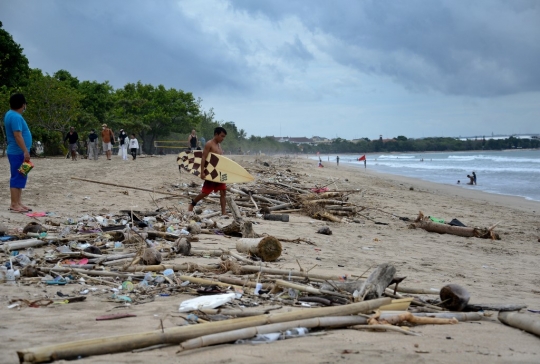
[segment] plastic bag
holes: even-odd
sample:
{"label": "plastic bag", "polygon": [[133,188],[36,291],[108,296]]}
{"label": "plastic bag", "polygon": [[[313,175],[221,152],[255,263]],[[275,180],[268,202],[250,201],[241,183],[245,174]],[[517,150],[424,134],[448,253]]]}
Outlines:
{"label": "plastic bag", "polygon": [[216,308],[232,301],[235,297],[235,293],[229,293],[225,294],[204,296],[203,296],[181,302],[179,309],[179,312],[189,312],[194,310],[205,309],[211,309]]}

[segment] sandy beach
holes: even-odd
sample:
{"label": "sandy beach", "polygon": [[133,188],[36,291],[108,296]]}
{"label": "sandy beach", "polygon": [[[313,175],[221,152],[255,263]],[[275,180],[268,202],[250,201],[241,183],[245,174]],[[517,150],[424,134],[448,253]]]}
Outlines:
{"label": "sandy beach", "polygon": [[[298,261],[304,268],[325,274],[359,275],[381,263],[392,263],[397,269],[397,275],[407,277],[403,285],[438,289],[449,283],[461,284],[471,293],[471,303],[527,304],[530,309],[540,310],[540,280],[538,276],[540,225],[540,203],[515,197],[491,194],[451,185],[441,185],[413,179],[382,174],[361,168],[325,163],[325,168],[317,168],[317,161],[304,157],[233,156],[232,158],[252,172],[258,181],[277,176],[263,171],[290,171],[304,188],[327,185],[330,190],[351,191],[349,201],[364,209],[361,215],[340,223],[315,220],[302,213],[291,213],[288,223],[255,219],[254,231],[279,237],[308,239],[317,245],[284,243],[284,251],[279,262],[267,263],[269,267],[298,270]],[[135,353],[131,352],[82,358],[79,363],[174,363],[182,361],[193,363],[339,363],[343,362],[418,363],[468,363],[505,362],[536,363],[540,361],[539,339],[532,335],[501,324],[494,313],[479,322],[466,322],[455,325],[427,325],[413,328],[422,336],[405,336],[396,332],[366,332],[350,330],[331,330],[325,335],[286,340],[264,345],[220,345],[177,354],[177,346]],[[80,160],[75,162],[61,158],[36,159],[22,200],[36,212],[54,212],[58,217],[33,218],[9,212],[9,170],[7,158],[1,158],[0,223],[12,231],[23,228],[28,222],[51,220],[58,222],[87,215],[115,215],[121,210],[153,211],[159,207],[186,211],[188,198],[162,195],[158,191],[183,194],[183,185],[201,180],[186,173],[179,174],[175,155],[124,161],[116,155],[111,162],[102,157],[99,161]],[[158,296],[151,302],[123,307],[98,293],[107,286],[87,284],[99,290],[89,294],[85,302],[53,305],[37,308],[8,309],[9,301],[17,297],[30,300],[56,297],[56,291],[75,295],[85,287],[77,283],[60,287],[25,283],[21,280],[17,287],[2,285],[0,289],[0,363],[19,363],[15,350],[76,340],[158,330],[162,319],[164,329],[185,323],[178,313],[179,302],[194,297],[186,294]],[[419,211],[448,221],[455,218],[469,226],[488,227],[498,223],[496,230],[502,240],[491,240],[430,233],[420,229],[410,229],[399,217],[415,219]],[[209,249],[234,249],[236,238],[202,234],[192,248]],[[96,316],[119,312],[133,313],[138,317],[112,321],[95,321]],[[190,262],[201,264],[216,262],[219,258],[177,257],[166,264]],[[156,193],[75,180],[70,177],[75,177],[154,190]],[[202,208],[218,211],[217,199],[207,199]],[[328,236],[315,233],[322,226],[328,226],[334,233]],[[7,254],[0,253],[1,262],[7,262]],[[38,255],[51,248],[35,249]],[[228,223],[226,218],[216,218],[219,223]],[[372,221],[389,224],[379,226]]]}

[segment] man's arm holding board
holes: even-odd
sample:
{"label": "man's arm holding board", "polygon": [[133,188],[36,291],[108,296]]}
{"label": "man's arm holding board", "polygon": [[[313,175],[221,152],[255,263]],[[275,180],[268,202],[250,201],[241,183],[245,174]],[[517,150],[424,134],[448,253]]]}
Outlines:
{"label": "man's arm holding board", "polygon": [[207,142],[205,146],[202,154],[201,169],[200,177],[204,180],[206,176],[204,172],[206,165],[206,160],[208,156],[208,155],[211,151],[212,147],[210,142]]}

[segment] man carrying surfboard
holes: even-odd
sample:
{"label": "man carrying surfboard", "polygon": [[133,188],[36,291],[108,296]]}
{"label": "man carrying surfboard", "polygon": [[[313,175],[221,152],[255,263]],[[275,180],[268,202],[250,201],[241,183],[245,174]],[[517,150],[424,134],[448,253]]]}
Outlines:
{"label": "man carrying surfboard", "polygon": [[223,151],[221,147],[221,143],[225,138],[227,134],[226,130],[222,127],[216,127],[214,130],[214,137],[209,141],[205,145],[202,156],[202,160],[200,170],[200,178],[204,180],[204,183],[200,194],[194,198],[188,208],[188,211],[193,211],[193,209],[200,200],[208,196],[210,193],[220,191],[220,203],[222,212],[222,216],[226,214],[226,184],[222,183],[205,180],[206,175],[205,170],[207,163],[208,154],[211,153],[222,155]]}

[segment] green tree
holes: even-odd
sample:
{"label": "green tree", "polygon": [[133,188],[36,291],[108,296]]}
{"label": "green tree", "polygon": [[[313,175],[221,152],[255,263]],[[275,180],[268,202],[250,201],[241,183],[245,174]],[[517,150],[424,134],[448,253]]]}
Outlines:
{"label": "green tree", "polygon": [[[198,134],[200,137],[204,137],[206,141],[210,140],[213,136],[214,129],[221,125],[214,119],[215,115],[213,108],[210,108],[210,110],[201,112],[200,121],[198,128]],[[199,106],[202,100],[200,98],[198,102]]]}
{"label": "green tree", "polygon": [[74,124],[81,112],[80,103],[82,96],[79,92],[68,84],[57,79],[47,74],[45,75],[38,69],[33,69],[29,78],[28,85],[24,90],[25,96],[28,102],[28,107],[25,117],[36,140],[41,140],[44,144],[49,153],[59,153],[63,137],[68,130],[70,126]]}
{"label": "green tree", "polygon": [[181,90],[167,89],[162,85],[155,87],[149,84],[143,85],[140,81],[136,84],[128,84],[116,93],[116,106],[112,114],[112,125],[120,125],[133,131],[137,130],[143,141],[143,148],[146,153],[152,153],[154,143],[158,138],[167,137],[173,133],[187,133],[196,125],[200,123],[200,112],[198,104],[191,93],[187,93]]}
{"label": "green tree", "polygon": [[0,22],[0,87],[5,86],[9,88],[16,88],[24,85],[30,72],[29,63],[27,58],[23,53],[23,48],[15,42],[10,34],[2,28],[2,22]]}

